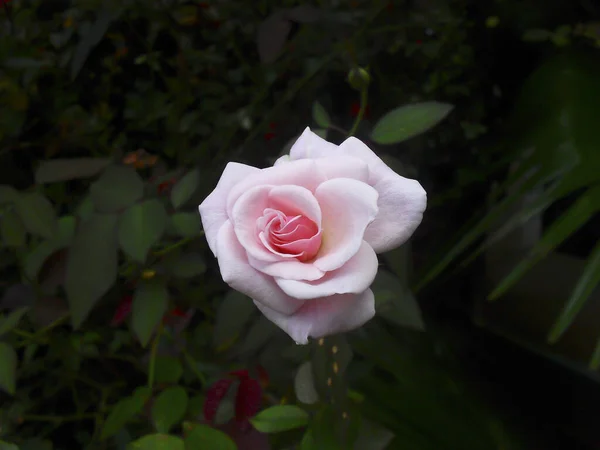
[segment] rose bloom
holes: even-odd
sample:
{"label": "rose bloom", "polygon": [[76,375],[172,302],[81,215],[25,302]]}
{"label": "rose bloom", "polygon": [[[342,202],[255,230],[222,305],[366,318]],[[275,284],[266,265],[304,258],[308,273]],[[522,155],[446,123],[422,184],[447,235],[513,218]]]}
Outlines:
{"label": "rose bloom", "polygon": [[204,200],[199,209],[208,244],[217,259],[222,277],[229,286],[249,296],[264,315],[287,333],[299,344],[306,344],[309,337],[317,338],[358,328],[375,316],[374,295],[369,288],[377,274],[378,262],[376,254],[398,247],[409,238],[420,223],[426,206],[426,193],[418,182],[398,175],[361,141],[351,136],[338,146],[319,137],[307,128],[294,144],[289,154],[278,159],[272,167],[261,169],[238,163],[228,163],[214,191]]}

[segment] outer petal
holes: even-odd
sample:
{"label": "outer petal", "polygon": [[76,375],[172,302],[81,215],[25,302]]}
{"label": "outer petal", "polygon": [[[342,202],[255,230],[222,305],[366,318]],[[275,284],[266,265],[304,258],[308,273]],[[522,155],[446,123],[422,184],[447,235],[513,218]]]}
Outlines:
{"label": "outer petal", "polygon": [[265,274],[275,277],[279,277],[294,280],[307,280],[312,281],[317,280],[323,277],[325,273],[317,268],[311,263],[305,263],[294,259],[292,260],[283,260],[272,262],[259,261],[248,254],[248,260],[252,267]]}
{"label": "outer petal", "polygon": [[340,268],[334,271],[327,273],[324,277],[317,281],[308,282],[304,281],[298,281],[282,278],[276,278],[275,280],[285,293],[295,298],[302,299],[317,299],[320,297],[326,297],[338,294],[347,294],[351,293],[356,294],[363,292],[371,285],[377,273],[378,265],[377,257],[374,251],[367,243],[363,241],[359,251],[345,264]]}
{"label": "outer petal", "polygon": [[378,253],[388,251],[404,243],[413,233],[420,223],[427,204],[427,196],[425,191],[419,183],[415,180],[408,179],[397,174],[382,161],[371,149],[358,139],[350,137],[339,146],[339,150],[346,154],[357,157],[368,163],[370,171],[370,177],[369,184],[379,192],[379,213],[374,221],[369,226],[365,234],[365,239],[374,249]]}
{"label": "outer petal", "polygon": [[[319,170],[327,179],[340,178],[349,178],[354,179],[368,183],[370,174],[368,164],[364,161],[356,157],[340,155],[337,147],[332,153],[332,154],[315,160],[316,163]],[[338,152],[338,156],[334,155]]]}
{"label": "outer petal", "polygon": [[256,173],[260,172],[260,169],[247,165],[236,163],[228,163],[217,185],[213,191],[199,206],[199,210],[206,238],[210,248],[214,255],[217,256],[216,250],[217,246],[216,241],[220,227],[228,220],[226,205],[229,192],[234,185],[250,175]]}
{"label": "outer petal", "polygon": [[375,305],[373,292],[369,289],[358,295],[354,294],[336,295],[329,297],[306,301],[303,306],[292,315],[283,315],[256,301],[256,305],[266,317],[286,332],[298,344],[308,344],[308,337],[318,338],[355,329],[361,326],[375,316]]}
{"label": "outer petal", "polygon": [[376,218],[378,211],[378,195],[376,190],[367,184],[359,181],[345,178],[336,178],[325,182],[316,189],[315,196],[321,206],[323,215],[322,224],[322,243],[321,248],[313,264],[322,271],[332,271],[341,267],[358,252],[361,246],[366,228]]}
{"label": "outer petal", "polygon": [[273,279],[259,272],[249,265],[246,253],[238,241],[230,221],[226,221],[219,231],[218,240],[218,262],[223,279],[230,287],[243,293],[267,306],[278,313],[286,315],[292,314],[303,305],[303,301],[289,297],[277,286]]}
{"label": "outer petal", "polygon": [[298,160],[264,169],[241,180],[232,188],[227,198],[227,210],[230,215],[234,205],[241,196],[252,187],[264,185],[292,185],[301,186],[313,192],[319,184],[327,179],[317,170],[314,160]]}
{"label": "outer petal", "polygon": [[290,150],[290,157],[292,160],[305,159],[314,159],[329,156],[333,156],[337,150],[338,146],[331,143],[312,132],[308,126],[292,146]]}

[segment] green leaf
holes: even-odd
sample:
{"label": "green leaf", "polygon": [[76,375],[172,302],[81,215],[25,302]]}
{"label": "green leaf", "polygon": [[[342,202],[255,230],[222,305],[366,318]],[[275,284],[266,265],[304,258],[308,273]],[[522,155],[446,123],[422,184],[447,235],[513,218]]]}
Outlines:
{"label": "green leaf", "polygon": [[71,63],[71,80],[75,79],[79,73],[93,48],[99,44],[104,36],[113,20],[116,18],[114,12],[105,9],[97,12],[97,18],[93,25],[87,29],[87,32],[82,36],[75,49]]}
{"label": "green leaf", "polygon": [[172,259],[167,260],[169,272],[176,277],[183,278],[191,278],[195,276],[200,275],[206,271],[206,264],[202,255],[198,253],[188,252],[174,256]]}
{"label": "green leaf", "polygon": [[118,261],[118,251],[116,231],[118,217],[114,214],[95,214],[81,225],[70,247],[67,264],[65,286],[69,303],[73,327],[78,328],[86,318],[98,300],[109,291],[117,279]]}
{"label": "green leaf", "polygon": [[55,252],[66,247],[70,246],[75,234],[76,221],[73,216],[65,216],[58,219],[58,232],[56,236],[51,239],[42,242],[25,256],[24,269],[26,275],[29,280],[36,280],[39,271],[47,259]]}
{"label": "green leaf", "polygon": [[181,438],[164,434],[155,434],[151,435],[148,435],[141,438],[130,444],[129,447],[132,450],[185,450],[184,442]]}
{"label": "green leaf", "polygon": [[21,219],[27,231],[35,235],[46,238],[52,238],[57,231],[58,226],[56,213],[53,206],[47,198],[38,192],[29,192],[20,194],[16,202],[16,206],[17,212]]}
{"label": "green leaf", "polygon": [[124,398],[114,405],[103,425],[101,433],[101,439],[105,440],[119,432],[126,424],[134,419],[137,415],[141,413],[146,403],[150,399],[151,391],[148,387],[140,387],[129,397]]}
{"label": "green leaf", "polygon": [[264,433],[273,433],[291,430],[308,425],[309,416],[307,412],[298,406],[292,405],[278,405],[263,410],[250,420],[255,429]]}
{"label": "green leaf", "polygon": [[373,422],[362,419],[358,438],[354,446],[355,450],[362,450],[366,448],[374,450],[382,450],[386,449],[394,437],[394,434],[385,428]]}
{"label": "green leaf", "polygon": [[155,199],[132,205],[124,212],[119,221],[118,236],[120,245],[124,252],[137,261],[142,263],[146,260],[148,253],[152,246],[158,242],[166,229],[168,217],[165,209],[163,205],[159,200]]}
{"label": "green leaf", "polygon": [[600,282],[600,240],[599,240],[587,260],[584,270],[563,310],[550,331],[548,341],[553,343],[558,340],[571,324],[589,297]]}
{"label": "green leaf", "polygon": [[157,356],[155,368],[155,379],[156,383],[164,383],[168,384],[173,383],[177,383],[183,375],[183,367],[178,358],[171,356]]}
{"label": "green leaf", "polygon": [[19,192],[11,186],[7,185],[0,185],[0,204],[9,203],[14,203],[18,200]]}
{"label": "green leaf", "polygon": [[242,355],[251,355],[261,350],[269,341],[278,330],[278,328],[269,320],[265,316],[261,315],[258,318],[250,328],[239,349],[239,353]]}
{"label": "green leaf", "polygon": [[600,339],[598,339],[591,358],[590,363],[589,365],[591,369],[595,371],[596,370],[600,367]]}
{"label": "green leaf", "polygon": [[198,213],[179,212],[172,215],[170,219],[170,229],[175,235],[187,238],[198,236],[202,233],[202,224]]}
{"label": "green leaf", "polygon": [[388,321],[401,326],[421,331],[425,328],[420,309],[414,296],[410,290],[401,282],[399,278],[381,269],[377,274],[372,286],[372,289],[375,295],[376,309],[378,315]]}
{"label": "green leaf", "polygon": [[237,338],[256,311],[256,307],[251,299],[238,291],[230,290],[225,296],[219,306],[216,315],[216,321],[213,333],[213,340],[215,347],[219,347]]}
{"label": "green leaf", "polygon": [[184,441],[186,450],[198,450],[202,449],[219,450],[236,450],[237,448],[236,444],[230,437],[221,431],[210,427],[206,425],[195,425]]}
{"label": "green leaf", "polygon": [[19,450],[19,448],[17,445],[0,440],[0,450]]}
{"label": "green leaf", "polygon": [[331,123],[330,117],[328,113],[322,105],[318,101],[314,101],[312,108],[312,113],[313,119],[318,126],[322,128],[328,128]]}
{"label": "green leaf", "polygon": [[17,359],[17,355],[14,349],[8,344],[4,342],[0,342],[0,388],[9,394],[14,396],[16,389],[16,379]]}
{"label": "green leaf", "polygon": [[200,174],[198,170],[194,169],[189,172],[173,186],[170,197],[173,207],[177,209],[186,203],[197,190],[200,180]]}
{"label": "green leaf", "polygon": [[5,317],[0,317],[0,337],[5,334],[9,332],[17,326],[24,315],[29,311],[29,307],[23,307],[13,311]]}
{"label": "green leaf", "polygon": [[22,247],[26,242],[26,231],[20,217],[12,210],[6,210],[0,217],[0,236],[5,247]]}
{"label": "green leaf", "polygon": [[167,310],[169,298],[167,287],[163,281],[154,279],[152,280],[144,281],[139,284],[135,292],[132,305],[132,329],[144,348],[148,343],[153,332],[162,319]]}
{"label": "green leaf", "polygon": [[418,135],[426,131],[435,126],[445,118],[452,111],[453,106],[448,104],[430,101],[421,103],[402,106],[391,111],[384,115],[376,124],[371,134],[371,139],[378,144],[392,144],[399,143]]}
{"label": "green leaf", "polygon": [[121,166],[109,166],[102,174],[90,187],[90,195],[96,209],[101,212],[115,212],[126,208],[132,205],[143,197],[144,189],[143,180],[133,168]]}
{"label": "green leaf", "polygon": [[170,429],[181,421],[184,417],[186,412],[188,401],[188,395],[184,388],[178,386],[174,386],[166,389],[158,395],[154,401],[151,414],[156,430],[162,433],[168,433]]}
{"label": "green leaf", "polygon": [[41,162],[35,173],[35,180],[37,184],[43,184],[86,178],[94,176],[98,174],[111,164],[111,160],[107,158],[91,158],[88,157],[84,158],[57,159]]}
{"label": "green leaf", "polygon": [[528,271],[538,262],[586,223],[600,207],[600,186],[589,190],[580,197],[575,204],[566,211],[549,227],[540,240],[531,251],[499,284],[488,297],[491,300],[495,300],[513,286]]}
{"label": "green leaf", "polygon": [[299,402],[306,404],[314,404],[320,399],[316,389],[313,374],[311,361],[306,361],[298,368],[294,382],[294,387],[296,396]]}

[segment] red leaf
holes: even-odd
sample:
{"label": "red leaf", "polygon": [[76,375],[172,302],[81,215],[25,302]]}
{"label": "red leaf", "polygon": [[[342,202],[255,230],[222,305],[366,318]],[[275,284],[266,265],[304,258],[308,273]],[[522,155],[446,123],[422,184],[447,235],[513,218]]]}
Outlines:
{"label": "red leaf", "polygon": [[257,380],[250,378],[246,378],[241,381],[237,392],[235,404],[235,413],[237,421],[243,421],[254,416],[260,409],[262,397],[262,390],[260,384]]}
{"label": "red leaf", "polygon": [[213,384],[207,391],[206,395],[206,399],[204,405],[204,414],[205,418],[209,423],[213,422],[219,405],[221,401],[226,394],[228,390],[233,382],[233,380],[229,379],[221,379]]}
{"label": "red leaf", "polygon": [[110,323],[111,326],[118,326],[122,324],[126,319],[129,315],[131,311],[133,297],[130,295],[128,295],[123,297],[115,312],[115,313]]}

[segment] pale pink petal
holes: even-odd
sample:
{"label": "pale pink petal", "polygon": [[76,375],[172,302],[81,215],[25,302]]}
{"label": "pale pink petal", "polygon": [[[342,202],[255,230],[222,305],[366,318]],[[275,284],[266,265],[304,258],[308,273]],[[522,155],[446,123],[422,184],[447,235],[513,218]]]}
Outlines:
{"label": "pale pink petal", "polygon": [[354,179],[368,183],[370,174],[369,167],[366,162],[359,158],[345,155],[336,147],[334,151],[330,152],[330,156],[322,157],[316,160],[317,167],[327,179],[340,178],[349,178]]}
{"label": "pale pink petal", "polygon": [[284,260],[273,262],[267,262],[256,259],[250,256],[248,256],[249,263],[257,270],[267,275],[274,277],[278,277],[295,280],[318,280],[326,274],[317,268],[311,263],[306,263],[296,260]]}
{"label": "pale pink petal", "polygon": [[288,216],[303,216],[309,219],[319,227],[321,224],[321,209],[317,200],[311,191],[301,186],[291,185],[284,185],[282,186],[276,186],[271,189],[269,193],[269,204],[271,208],[282,212]]}
{"label": "pale pink petal", "polygon": [[367,228],[364,238],[373,248],[378,253],[384,252],[399,246],[409,239],[421,222],[427,203],[427,196],[425,191],[417,181],[405,178],[395,174],[382,179],[374,186],[379,193],[379,212],[376,218]]}
{"label": "pale pink petal", "polygon": [[321,232],[320,232],[307,239],[300,239],[292,241],[286,244],[280,244],[277,246],[281,251],[285,251],[289,253],[301,254],[301,260],[305,260],[312,259],[317,253],[320,247],[322,241],[321,236]]}
{"label": "pale pink petal", "polygon": [[378,212],[378,195],[376,190],[367,184],[356,180],[341,178],[325,181],[317,188],[315,195],[321,206],[323,215],[322,224],[322,242],[321,247],[313,263],[319,270],[328,271],[338,269],[357,253],[362,243],[364,233],[367,227],[375,218]]}
{"label": "pale pink petal", "polygon": [[276,166],[263,169],[239,181],[231,190],[227,199],[227,211],[230,216],[233,208],[237,201],[245,192],[254,187],[264,185],[272,185],[276,186],[287,185],[292,185],[301,186],[312,192],[326,179],[316,168],[316,163],[312,160],[298,160]]}
{"label": "pale pink petal", "polygon": [[417,181],[400,176],[391,169],[366,145],[361,141],[351,136],[338,147],[345,154],[357,157],[368,163],[370,171],[369,183],[379,192],[379,213],[375,220],[369,226],[365,234],[365,239],[374,249],[378,253],[388,251],[404,243],[413,233],[420,223],[427,204],[427,196],[425,191]]}
{"label": "pale pink petal", "polygon": [[287,294],[295,298],[304,299],[316,299],[320,297],[327,297],[336,294],[347,294],[352,293],[357,294],[366,290],[372,283],[377,273],[378,266],[378,262],[376,254],[369,244],[363,241],[358,252],[347,262],[339,269],[329,272],[322,278],[316,281],[300,281],[281,278],[276,278],[275,280],[281,289]]}
{"label": "pale pink petal", "polygon": [[373,292],[368,289],[360,294],[347,294],[306,301],[293,315],[285,315],[277,312],[265,305],[255,301],[256,305],[265,316],[283,330],[298,344],[308,344],[308,337],[319,338],[330,335],[349,331],[360,327],[375,316],[375,305]]}
{"label": "pale pink petal", "polygon": [[267,276],[254,269],[249,263],[246,253],[238,241],[233,229],[231,222],[227,221],[222,226],[218,235],[218,263],[223,280],[232,288],[258,301],[281,314],[291,314],[303,305],[303,301],[289,297],[277,286],[272,277]]}
{"label": "pale pink petal", "polygon": [[232,187],[237,183],[252,174],[260,172],[260,169],[247,165],[231,162],[225,168],[217,185],[210,195],[199,205],[199,210],[205,234],[209,247],[215,256],[217,245],[216,240],[220,227],[228,220],[227,211],[227,198]]}
{"label": "pale pink petal", "polygon": [[331,143],[312,132],[309,127],[306,127],[304,131],[291,147],[289,156],[292,160],[309,159],[319,158],[333,155],[337,148],[337,145]]}
{"label": "pale pink petal", "polygon": [[273,186],[267,185],[260,185],[250,189],[241,196],[234,206],[230,215],[231,220],[237,239],[243,248],[251,255],[255,258],[266,261],[278,261],[281,257],[275,254],[265,247],[264,243],[258,238],[257,222],[263,215],[265,210],[269,205],[269,194]]}

